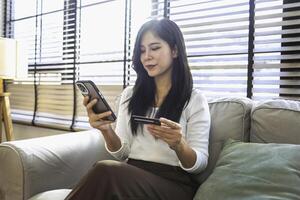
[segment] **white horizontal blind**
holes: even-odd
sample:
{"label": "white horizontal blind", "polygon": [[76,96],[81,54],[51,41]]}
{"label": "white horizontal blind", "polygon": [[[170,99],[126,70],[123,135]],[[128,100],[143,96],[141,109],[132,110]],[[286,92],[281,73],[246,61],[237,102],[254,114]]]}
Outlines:
{"label": "white horizontal blind", "polygon": [[[243,0],[238,2],[227,0],[217,0],[211,1],[205,0],[172,0],[168,1],[160,0],[152,0],[150,5],[143,6],[144,11],[144,15],[138,19],[142,19],[140,23],[137,21],[138,7],[136,10],[137,2],[133,1],[132,17],[133,33],[135,37],[138,30],[145,20],[154,19],[159,19],[165,16],[176,22],[180,27],[184,35],[188,54],[189,63],[192,71],[195,87],[200,89],[208,96],[216,96],[233,95],[246,96],[247,90],[248,43],[249,23],[249,0]],[[130,72],[130,84],[134,84],[136,78],[133,69]]]}
{"label": "white horizontal blind", "polygon": [[0,1],[0,37],[3,37],[4,35],[4,29],[5,31],[4,27],[5,23],[4,24],[5,20],[5,1]]}
{"label": "white horizontal blind", "polygon": [[[85,109],[82,105],[82,96],[73,83],[77,80],[93,80],[115,110],[114,103],[124,86],[134,83],[136,76],[131,67],[131,60],[133,48],[137,32],[142,24],[147,20],[167,17],[176,22],[183,32],[187,48],[189,63],[191,67],[195,86],[204,92],[208,96],[220,96],[229,95],[248,96],[254,99],[276,97],[299,99],[299,87],[299,32],[299,2],[295,0],[243,0],[237,1],[221,0],[62,0],[6,0],[6,17],[5,36],[19,39],[27,44],[29,56],[29,78],[17,81],[7,85],[7,90],[12,92],[11,101],[14,121],[19,121],[54,127],[80,129],[88,126]],[[250,22],[252,10],[255,16],[253,28]],[[254,43],[249,43],[252,37],[251,30],[254,30]],[[253,44],[254,57],[248,52]],[[255,9],[250,10],[250,5],[255,1]]]}
{"label": "white horizontal blind", "polygon": [[40,44],[37,49],[39,53],[36,61],[37,65],[35,70],[37,71],[36,78],[38,95],[36,116],[34,120],[35,124],[48,125],[53,125],[57,127],[68,128],[71,126],[73,114],[73,103],[74,99],[73,88],[73,82],[75,74],[74,64],[76,53],[76,19],[76,1],[71,0],[61,1],[56,0],[56,2],[50,0],[46,1],[42,0],[41,26],[40,33],[41,37]]}
{"label": "white horizontal blind", "polygon": [[[26,80],[16,81],[8,86],[8,90],[12,92],[12,113],[14,121],[20,121],[45,126],[49,126],[68,129],[72,125],[74,96],[73,91],[73,82],[75,74],[75,67],[74,63],[75,59],[76,37],[76,1],[70,0],[60,1],[62,0],[31,0],[29,1],[15,0],[13,4],[15,13],[14,18],[10,20],[9,25],[12,30],[8,36],[18,39],[26,43],[28,48],[29,66],[29,76]],[[32,98],[23,98],[28,96]],[[25,7],[30,9],[24,9]]]}
{"label": "white horizontal blind", "polygon": [[275,0],[271,1],[261,0],[256,0],[255,9],[255,45],[253,95],[253,99],[270,98],[280,98],[299,99],[300,95],[300,2],[295,0]]}
{"label": "white horizontal blind", "polygon": [[32,121],[34,110],[34,103],[35,99],[34,92],[34,85],[32,84],[23,84],[25,85],[17,84],[7,84],[7,90],[11,93],[10,98],[10,100],[12,115],[14,122],[18,121],[19,122],[27,123],[31,123]]}
{"label": "white horizontal blind", "polygon": [[91,80],[95,82],[106,97],[113,108],[115,108],[114,101],[123,89],[124,73],[124,67],[128,65],[124,57],[124,46],[130,39],[125,40],[125,1],[119,0],[99,0],[95,1],[65,0],[31,0],[27,1],[15,0],[10,3],[15,15],[6,22],[10,30],[7,36],[22,40],[28,46],[29,62],[29,76],[26,80],[16,81],[8,85],[7,89],[12,93],[11,101],[12,107],[12,113],[14,121],[31,123],[44,126],[63,129],[79,129],[89,127],[85,110],[82,104],[82,96],[73,83],[77,80]]}
{"label": "white horizontal blind", "polygon": [[[130,35],[131,35],[130,44],[130,52],[129,56],[130,60],[133,54],[133,49],[136,37],[139,30],[144,23],[152,19],[160,19],[164,17],[165,11],[165,0],[149,0],[145,1],[137,0],[131,0],[131,21],[130,26],[131,30]],[[129,62],[127,74],[128,79],[126,83],[127,84],[132,85],[134,84],[136,79],[136,74],[132,67],[131,69],[132,62]]]}
{"label": "white horizontal blind", "polygon": [[[37,27],[36,18],[36,12],[37,6],[36,1],[30,1],[26,2],[30,7],[32,9],[23,9],[24,4],[20,1],[7,1],[7,11],[10,10],[12,11],[13,15],[7,15],[6,29],[8,29],[5,36],[17,39],[23,42],[26,49],[28,53],[29,65],[33,65],[35,57],[35,43]],[[34,73],[32,69],[28,73],[28,78],[24,80],[12,83],[13,84],[7,84],[7,90],[11,93],[10,100],[11,105],[12,117],[14,121],[19,121],[27,123],[31,123],[33,118],[35,106],[35,96],[34,77]]]}
{"label": "white horizontal blind", "polygon": [[228,0],[188,0],[175,0],[170,2],[170,19],[176,22],[180,27],[184,35],[187,49],[189,63],[192,71],[194,82],[194,87],[198,88],[208,96],[223,96],[227,95],[234,96],[246,96],[247,86],[248,45],[249,21],[249,0],[234,1]]}
{"label": "white horizontal blind", "polygon": [[[115,101],[123,89],[124,67],[127,65],[124,59],[125,21],[125,13],[126,1],[120,0],[87,0],[85,1],[81,1],[81,4],[77,10],[80,16],[79,29],[80,27],[80,51],[78,52],[77,77],[76,79],[85,80],[92,80],[103,94],[114,111],[116,111]],[[74,127],[75,129],[89,127],[86,111],[82,103],[83,99],[78,89],[77,92],[77,110]]]}
{"label": "white horizontal blind", "polygon": [[[93,80],[98,85],[123,85],[124,51],[124,33],[125,1],[118,1],[114,0],[106,1],[94,1],[83,1],[81,7],[77,10],[80,14],[80,52],[78,56],[78,73],[77,75],[79,79],[86,79]],[[117,11],[119,12],[112,12]]]}

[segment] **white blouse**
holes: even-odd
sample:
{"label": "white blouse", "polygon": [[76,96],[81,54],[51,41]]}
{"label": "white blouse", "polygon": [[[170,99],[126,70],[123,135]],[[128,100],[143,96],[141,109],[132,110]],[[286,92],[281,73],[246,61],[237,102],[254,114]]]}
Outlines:
{"label": "white blouse", "polygon": [[[154,162],[175,166],[179,166],[186,171],[190,173],[198,173],[206,167],[208,159],[208,150],[210,123],[210,116],[208,104],[206,98],[198,90],[193,89],[190,101],[183,111],[179,122],[182,128],[183,137],[187,143],[196,153],[197,159],[193,167],[189,168],[184,168],[181,164],[174,150],[171,149],[164,141],[154,138],[144,126],[142,131],[139,125],[137,131],[137,135],[133,137],[130,126],[130,116],[127,108],[129,101],[123,103],[130,98],[133,91],[133,87],[127,87],[123,92],[120,101],[118,115],[115,132],[120,137],[122,145],[120,149],[114,152],[109,151],[105,144],[107,150],[111,155],[120,160],[124,160],[128,158]],[[157,111],[158,108],[152,108],[148,115],[153,117]]]}

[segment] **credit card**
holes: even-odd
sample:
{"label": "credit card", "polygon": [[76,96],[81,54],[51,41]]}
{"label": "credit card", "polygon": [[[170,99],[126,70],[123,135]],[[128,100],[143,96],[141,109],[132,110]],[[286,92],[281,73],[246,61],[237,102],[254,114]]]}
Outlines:
{"label": "credit card", "polygon": [[132,118],[136,123],[149,124],[161,125],[161,123],[159,119],[155,118],[143,117],[145,116],[132,115]]}

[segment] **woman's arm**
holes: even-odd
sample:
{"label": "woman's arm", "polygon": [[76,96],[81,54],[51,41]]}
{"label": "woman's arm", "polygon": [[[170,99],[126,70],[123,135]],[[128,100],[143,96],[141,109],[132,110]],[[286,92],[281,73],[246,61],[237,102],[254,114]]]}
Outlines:
{"label": "woman's arm", "polygon": [[181,163],[184,168],[192,168],[195,164],[197,159],[197,155],[195,151],[189,146],[183,138],[182,137],[181,141],[174,150],[176,153]]}
{"label": "woman's arm", "polygon": [[110,128],[110,129],[103,131],[101,131],[103,136],[105,140],[107,149],[111,152],[115,152],[119,150],[122,146],[121,141],[119,137],[111,127]]}

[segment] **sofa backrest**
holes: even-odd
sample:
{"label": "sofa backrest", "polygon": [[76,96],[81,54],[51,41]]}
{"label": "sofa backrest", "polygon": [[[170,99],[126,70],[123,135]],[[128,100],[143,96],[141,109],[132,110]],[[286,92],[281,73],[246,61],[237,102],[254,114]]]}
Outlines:
{"label": "sofa backrest", "polygon": [[241,97],[228,97],[226,98],[220,98],[212,100],[208,100],[210,109],[211,119],[210,141],[209,144],[209,159],[207,168],[201,173],[195,176],[197,182],[202,183],[211,173],[214,168],[223,144],[228,138],[230,138],[241,141],[249,141],[250,123],[250,114],[252,105],[252,101],[250,99]]}
{"label": "sofa backrest", "polygon": [[251,114],[251,122],[250,141],[258,143],[281,143],[300,144],[300,101],[286,100],[279,99],[277,100],[270,100],[262,101],[254,103],[253,108]]}

